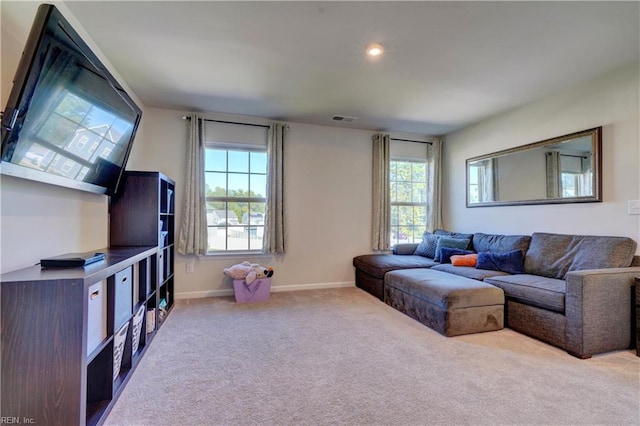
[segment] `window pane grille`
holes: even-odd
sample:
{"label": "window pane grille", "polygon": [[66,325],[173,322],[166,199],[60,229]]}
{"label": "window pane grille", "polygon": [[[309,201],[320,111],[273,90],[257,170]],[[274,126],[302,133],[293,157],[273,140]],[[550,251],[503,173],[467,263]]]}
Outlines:
{"label": "window pane grille", "polygon": [[427,207],[426,203],[427,195],[427,165],[426,160],[392,160],[390,166],[390,182],[391,216],[390,220],[391,234],[391,244],[420,242],[425,228]]}

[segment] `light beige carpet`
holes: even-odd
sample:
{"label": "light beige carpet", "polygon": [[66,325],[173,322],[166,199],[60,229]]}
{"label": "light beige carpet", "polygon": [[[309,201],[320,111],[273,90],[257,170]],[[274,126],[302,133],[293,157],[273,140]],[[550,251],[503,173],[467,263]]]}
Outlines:
{"label": "light beige carpet", "polygon": [[235,303],[232,297],[180,301],[160,330],[105,423],[109,425],[461,425],[499,425],[518,424],[577,425],[591,424],[640,425],[640,360],[631,350],[616,352],[581,361],[563,351],[510,330],[446,338],[380,302],[357,288],[274,293],[268,302],[250,305]]}

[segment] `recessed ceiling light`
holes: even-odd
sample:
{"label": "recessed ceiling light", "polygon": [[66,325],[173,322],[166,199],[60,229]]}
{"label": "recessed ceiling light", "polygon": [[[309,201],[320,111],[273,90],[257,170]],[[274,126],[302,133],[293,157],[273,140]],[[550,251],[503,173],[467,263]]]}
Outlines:
{"label": "recessed ceiling light", "polygon": [[341,122],[352,122],[356,120],[357,119],[356,117],[344,116],[339,115],[336,115],[332,116],[331,120]]}
{"label": "recessed ceiling light", "polygon": [[384,51],[383,46],[380,44],[375,43],[368,46],[366,50],[367,55],[371,56],[372,57],[377,57],[381,55]]}

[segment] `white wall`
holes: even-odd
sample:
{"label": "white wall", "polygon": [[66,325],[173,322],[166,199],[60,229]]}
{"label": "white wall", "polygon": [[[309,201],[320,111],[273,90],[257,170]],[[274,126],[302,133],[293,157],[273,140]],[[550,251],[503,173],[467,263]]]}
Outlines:
{"label": "white wall", "polygon": [[[352,286],[354,281],[352,259],[355,255],[370,252],[371,196],[371,132],[367,131],[289,123],[285,152],[285,191],[287,215],[287,253],[279,256],[239,257],[220,256],[214,257],[176,256],[176,297],[196,297],[231,293],[231,282],[221,271],[226,267],[246,259],[274,268],[275,274],[272,283],[274,290],[284,290],[330,286]],[[147,108],[145,126],[145,154],[142,168],[150,170],[159,170],[176,180],[176,205],[181,206],[184,183],[187,123],[181,118],[186,112]],[[207,118],[266,124],[264,119],[214,114],[206,114]],[[194,262],[194,273],[185,274],[185,262]],[[178,207],[176,225],[181,221],[181,211]]]}
{"label": "white wall", "polygon": [[[7,272],[35,264],[42,258],[67,253],[97,250],[108,246],[108,197],[7,176],[0,176],[0,272]],[[3,2],[1,6],[1,56],[0,99],[4,110],[12,85],[13,78],[39,2]],[[142,105],[64,4],[58,1],[53,2],[90,47],[128,91],[140,106]],[[135,165],[140,152],[136,144],[145,136],[139,131],[128,165]]]}
{"label": "white wall", "polygon": [[[640,81],[638,63],[618,70],[581,86],[495,117],[447,136],[444,146],[444,218],[446,226],[457,231],[479,231],[491,233],[516,233],[549,232],[628,236],[640,242],[640,217],[627,214],[627,201],[640,199],[639,158],[639,85]],[[467,158],[473,157],[598,126],[603,126],[603,203],[465,208],[465,182],[464,165]]]}

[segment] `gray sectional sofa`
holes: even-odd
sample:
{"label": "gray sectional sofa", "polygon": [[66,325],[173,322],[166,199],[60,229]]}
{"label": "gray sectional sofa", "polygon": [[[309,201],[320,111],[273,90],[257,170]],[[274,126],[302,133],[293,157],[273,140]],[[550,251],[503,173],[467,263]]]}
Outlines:
{"label": "gray sectional sofa", "polygon": [[[439,230],[424,234],[422,244],[398,244],[391,254],[368,254],[353,258],[357,285],[391,306],[447,336],[497,330],[505,326],[561,348],[578,358],[588,358],[595,354],[629,348],[632,344],[633,287],[635,277],[640,276],[640,257],[635,255],[637,244],[634,240],[624,237],[596,236],[535,233],[531,235],[465,234]],[[476,252],[485,259],[488,253],[497,256],[521,251],[521,270],[506,272],[499,268],[485,269],[440,262],[433,250],[442,248],[437,243],[451,240],[470,241],[465,249]]]}

